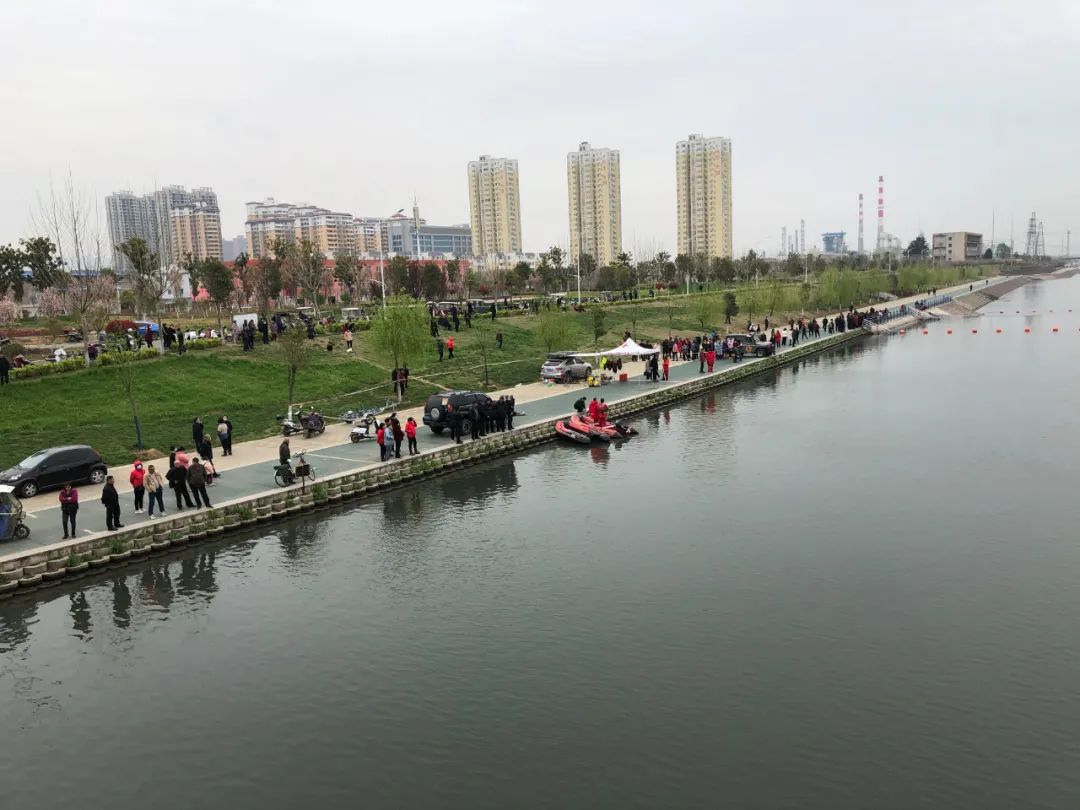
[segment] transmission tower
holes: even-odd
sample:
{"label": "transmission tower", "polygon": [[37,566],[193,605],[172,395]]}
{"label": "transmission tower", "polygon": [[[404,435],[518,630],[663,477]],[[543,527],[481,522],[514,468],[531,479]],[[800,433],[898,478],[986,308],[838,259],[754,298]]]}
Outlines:
{"label": "transmission tower", "polygon": [[1034,211],[1029,220],[1026,238],[1025,255],[1029,257],[1034,257],[1038,255],[1038,238],[1039,238],[1037,217]]}
{"label": "transmission tower", "polygon": [[1039,220],[1037,234],[1037,251],[1036,256],[1043,257],[1047,255],[1044,232],[1043,222]]}

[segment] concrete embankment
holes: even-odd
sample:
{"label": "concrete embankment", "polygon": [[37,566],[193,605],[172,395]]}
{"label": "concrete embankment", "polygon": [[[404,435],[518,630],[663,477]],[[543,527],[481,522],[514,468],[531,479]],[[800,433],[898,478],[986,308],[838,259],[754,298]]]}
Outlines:
{"label": "concrete embankment", "polygon": [[[27,551],[0,557],[0,599],[33,591],[99,570],[125,565],[152,554],[219,537],[224,534],[379,493],[554,440],[554,419],[546,419],[472,442],[439,449],[388,464],[358,469],[322,479],[303,488],[297,485],[254,494],[205,510],[185,513],[111,533],[104,532],[84,538],[59,542]],[[655,409],[840,346],[866,336],[864,330],[854,330],[802,344],[775,357],[744,361],[717,372],[678,383],[647,388],[641,394],[613,404],[609,414],[617,419]]]}
{"label": "concrete embankment", "polygon": [[999,299],[1006,294],[1025,285],[1033,280],[1026,276],[1013,276],[1003,278],[992,285],[974,289],[966,294],[955,296],[953,300],[936,308],[950,315],[965,317],[979,315],[978,310]]}

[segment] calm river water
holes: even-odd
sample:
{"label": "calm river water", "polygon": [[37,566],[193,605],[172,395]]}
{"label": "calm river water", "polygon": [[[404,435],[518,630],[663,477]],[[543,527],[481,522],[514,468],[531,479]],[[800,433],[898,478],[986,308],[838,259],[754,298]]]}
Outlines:
{"label": "calm river water", "polygon": [[1080,805],[1080,563],[1076,450],[1079,425],[1080,283],[1080,278],[1018,289],[978,319],[861,343],[638,420],[641,436],[610,450],[553,445],[244,539],[202,547],[0,605],[0,730],[4,743],[3,807],[230,808],[313,807],[418,808],[1074,808]]}

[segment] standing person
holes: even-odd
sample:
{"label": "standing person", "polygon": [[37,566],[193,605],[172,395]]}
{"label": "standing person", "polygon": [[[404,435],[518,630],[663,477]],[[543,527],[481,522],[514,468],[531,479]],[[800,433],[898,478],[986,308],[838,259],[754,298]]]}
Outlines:
{"label": "standing person", "polygon": [[169,486],[173,489],[176,501],[177,511],[182,510],[185,505],[190,508],[194,506],[189,493],[187,483],[187,469],[178,459],[166,475]]}
{"label": "standing person", "polygon": [[450,431],[450,438],[453,443],[462,444],[461,432],[462,428],[462,415],[459,409],[457,409],[452,405],[448,405],[448,416]]}
{"label": "standing person", "polygon": [[185,345],[185,334],[182,328],[177,331],[177,339],[178,351],[181,355],[186,352]]}
{"label": "standing person", "polygon": [[[197,449],[201,455],[204,462],[209,464],[215,478],[220,476],[213,461],[213,454],[212,443],[209,435],[204,435],[202,442]],[[213,486],[212,478],[208,483],[209,486]]]}
{"label": "standing person", "polygon": [[194,498],[196,506],[200,508],[211,506],[206,489],[207,478],[206,471],[198,456],[192,457],[192,462],[187,471],[187,484]]}
{"label": "standing person", "polygon": [[346,345],[346,353],[353,353],[353,332],[347,325],[343,333],[343,339]]}
{"label": "standing person", "polygon": [[232,456],[232,424],[225,415],[218,418],[217,431],[222,451],[223,456]]}
{"label": "standing person", "polygon": [[593,397],[588,406],[588,412],[589,418],[593,421],[597,421],[599,413],[599,403],[596,397]]}
{"label": "standing person", "polygon": [[507,414],[506,418],[507,422],[507,430],[513,430],[513,419],[516,407],[516,400],[514,396],[510,395],[507,400]]}
{"label": "standing person", "polygon": [[460,331],[460,323],[459,312],[456,305],[451,308],[454,331]]}
{"label": "standing person", "polygon": [[500,330],[499,332],[497,332],[495,337],[497,348],[502,351],[503,348],[504,338],[503,334]]}
{"label": "standing person", "polygon": [[476,441],[480,435],[480,425],[482,417],[479,406],[474,402],[469,409],[469,417],[471,429],[471,440]]}
{"label": "standing person", "polygon": [[413,417],[409,417],[404,427],[404,431],[407,438],[409,455],[413,455],[418,454],[416,435],[417,433],[417,424]]}
{"label": "standing person", "polygon": [[388,419],[384,424],[383,447],[383,456],[385,461],[390,462],[394,457],[393,452],[394,434],[393,423]]}
{"label": "standing person", "polygon": [[447,359],[451,360],[454,359],[454,351],[455,343],[453,335],[448,335],[446,342],[447,354]]}
{"label": "standing person", "polygon": [[605,427],[607,423],[608,406],[603,398],[601,398],[598,408],[598,423],[600,427]]}
{"label": "standing person", "polygon": [[436,340],[436,347],[438,355],[439,362],[443,361],[444,346],[444,342],[441,337]]}
{"label": "standing person", "polygon": [[407,389],[410,372],[408,366],[403,366],[399,372],[399,382],[402,395],[404,396]]}
{"label": "standing person", "polygon": [[11,365],[10,361],[6,355],[0,354],[0,385],[5,385],[9,383],[9,376]]}
{"label": "standing person", "polygon": [[147,468],[144,478],[144,483],[148,496],[148,514],[150,519],[155,519],[154,506],[156,501],[160,515],[165,515],[165,510],[163,502],[163,493],[164,483],[160,474],[156,471],[155,466],[151,464]]}
{"label": "standing person", "polygon": [[61,511],[64,534],[62,538],[69,539],[69,525],[70,527],[70,537],[75,537],[76,533],[76,514],[78,510],[78,492],[70,482],[64,484],[63,488],[59,494],[59,500],[61,507]]}
{"label": "standing person", "polygon": [[204,426],[200,417],[196,416],[192,422],[192,429],[193,445],[196,450],[196,452],[201,444],[204,433]]}
{"label": "standing person", "polygon": [[662,381],[668,381],[669,379],[670,359],[666,356],[664,356],[662,364]]}
{"label": "standing person", "polygon": [[394,457],[399,459],[401,458],[400,449],[402,442],[406,437],[399,420],[395,414],[391,416],[391,424],[394,446]]}
{"label": "standing person", "polygon": [[129,482],[133,488],[134,500],[134,513],[139,514],[143,512],[143,505],[145,489],[144,484],[145,472],[142,464],[140,460],[134,461],[134,467],[129,477]]}
{"label": "standing person", "polygon": [[105,484],[102,491],[100,501],[105,506],[107,530],[112,531],[124,527],[120,522],[120,511],[119,496],[114,484],[114,480],[113,476],[107,476]]}
{"label": "standing person", "polygon": [[385,451],[384,440],[386,429],[385,423],[378,423],[376,433],[376,441],[379,448],[380,462],[385,461]]}

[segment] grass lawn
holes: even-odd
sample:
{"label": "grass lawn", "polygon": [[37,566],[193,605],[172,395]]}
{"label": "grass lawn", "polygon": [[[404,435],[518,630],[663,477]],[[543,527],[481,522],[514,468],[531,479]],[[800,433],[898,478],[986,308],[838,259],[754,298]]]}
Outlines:
{"label": "grass lawn", "polygon": [[[286,371],[275,348],[258,344],[255,353],[244,354],[236,345],[139,363],[136,392],[145,448],[166,452],[173,444],[191,445],[191,419],[199,414],[210,429],[222,413],[233,420],[237,442],[277,433],[274,417],[286,411]],[[4,441],[0,447],[0,466],[8,466],[41,447],[85,442],[96,447],[111,464],[125,464],[133,457],[135,438],[130,411],[114,367],[104,367],[12,383],[0,389],[0,424],[4,424]],[[296,401],[312,403],[329,416],[363,405],[381,405],[393,395],[387,361],[372,355],[367,332],[357,332],[356,353],[347,355],[336,337],[334,352],[318,351],[312,364],[298,375]],[[488,389],[536,381],[545,350],[535,333],[537,319],[532,316],[499,317],[488,334]],[[484,388],[479,329],[468,330],[462,321],[462,331],[455,333],[455,360],[438,361],[433,337],[425,354],[410,363],[412,382],[406,404],[417,404],[437,388]],[[644,299],[637,305],[607,306],[606,333],[599,342],[603,349],[619,344],[628,329],[640,340],[659,340],[670,332],[687,336],[700,332],[700,324],[688,315],[686,298],[675,297],[671,313],[665,302]],[[569,312],[567,316],[569,338],[562,350],[592,349],[592,314]],[[740,331],[745,325],[746,315],[735,317],[731,331]],[[504,332],[504,349],[494,347],[494,331]],[[717,312],[716,325],[724,320]]]}

